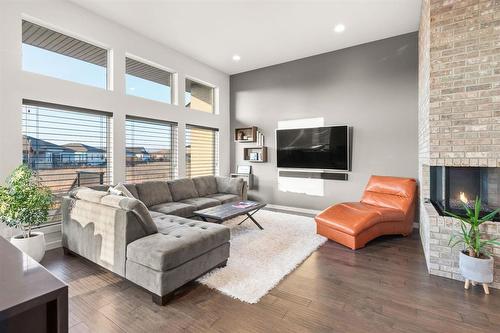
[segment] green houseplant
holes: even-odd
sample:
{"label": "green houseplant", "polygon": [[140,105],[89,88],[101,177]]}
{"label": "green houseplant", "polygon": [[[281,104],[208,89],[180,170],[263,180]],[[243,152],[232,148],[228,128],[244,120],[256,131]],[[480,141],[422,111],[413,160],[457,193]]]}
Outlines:
{"label": "green houseplant", "polygon": [[459,263],[460,270],[465,279],[465,288],[468,289],[471,281],[473,283],[478,282],[483,283],[483,287],[486,294],[489,294],[488,283],[493,282],[493,273],[494,271],[493,258],[487,248],[492,245],[500,245],[500,242],[496,239],[484,239],[480,227],[484,223],[493,219],[500,210],[500,208],[482,217],[480,215],[482,206],[480,198],[476,197],[474,204],[474,209],[469,208],[467,202],[462,202],[467,216],[462,216],[449,212],[444,213],[459,220],[460,226],[460,230],[458,234],[452,234],[449,241],[449,246],[454,247],[460,244],[465,248],[460,252]]}
{"label": "green houseplant", "polygon": [[33,231],[33,227],[38,226],[47,221],[50,209],[53,202],[52,192],[46,187],[41,185],[34,171],[24,164],[16,168],[8,178],[5,186],[0,186],[0,220],[8,226],[22,230],[21,234],[10,239],[13,244],[38,261],[41,260],[45,252],[45,243],[44,236],[42,232]]}

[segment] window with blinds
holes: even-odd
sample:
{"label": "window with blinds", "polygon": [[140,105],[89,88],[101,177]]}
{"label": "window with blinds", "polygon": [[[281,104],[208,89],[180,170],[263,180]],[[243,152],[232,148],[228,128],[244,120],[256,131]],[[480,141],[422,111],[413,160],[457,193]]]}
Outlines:
{"label": "window with blinds", "polygon": [[126,94],[149,99],[171,104],[172,95],[172,73],[153,66],[127,57],[126,60]]}
{"label": "window with blinds", "polygon": [[22,20],[22,66],[23,70],[57,78],[72,81],[105,89],[107,88],[107,76],[108,50],[77,39],[28,21]]}
{"label": "window with blinds", "polygon": [[126,181],[136,183],[151,180],[166,180],[175,179],[177,175],[177,125],[173,123],[156,120],[152,120],[139,118],[127,117],[126,122]]}
{"label": "window with blinds", "polygon": [[36,171],[42,183],[51,189],[55,197],[56,204],[50,214],[49,222],[61,222],[60,199],[76,186],[95,186],[111,183],[111,118],[109,114],[83,109],[29,101],[24,101],[22,109],[23,147],[23,162]]}
{"label": "window with blinds", "polygon": [[186,125],[185,137],[186,143],[186,177],[192,177],[208,175],[218,175],[219,161],[219,134],[218,129],[215,129],[190,125]]}

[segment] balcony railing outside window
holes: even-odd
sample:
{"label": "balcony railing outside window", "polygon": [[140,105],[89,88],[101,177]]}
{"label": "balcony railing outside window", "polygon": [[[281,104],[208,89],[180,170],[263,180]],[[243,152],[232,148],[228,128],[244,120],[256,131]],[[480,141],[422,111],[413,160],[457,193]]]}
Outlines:
{"label": "balcony railing outside window", "polygon": [[56,199],[55,207],[51,212],[49,222],[61,222],[60,201],[61,197],[67,194],[70,189],[79,185],[84,186],[91,186],[111,183],[111,118],[109,114],[76,108],[29,101],[25,101],[22,109],[23,141],[23,162],[36,171],[42,183],[51,189]]}
{"label": "balcony railing outside window", "polygon": [[177,125],[174,123],[139,118],[127,117],[126,124],[126,181],[136,183],[151,180],[167,180],[176,178],[177,174]]}

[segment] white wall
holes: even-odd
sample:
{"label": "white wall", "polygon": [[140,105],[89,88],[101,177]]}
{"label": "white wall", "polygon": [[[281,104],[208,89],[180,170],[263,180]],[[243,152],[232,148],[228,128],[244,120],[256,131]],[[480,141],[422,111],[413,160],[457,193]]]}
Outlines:
{"label": "white wall", "polygon": [[[229,156],[229,76],[221,72],[133,32],[122,26],[115,24],[76,5],[62,1],[52,1],[0,2],[0,157],[0,183],[17,166],[22,162],[22,99],[28,99],[105,111],[113,113],[113,181],[117,182],[125,180],[125,115],[131,115],[177,122],[179,126],[179,177],[185,176],[184,124],[192,124],[220,128],[220,157]],[[21,22],[23,18],[33,18],[39,23],[45,23],[46,26],[107,48],[112,49],[113,78],[113,91],[105,90],[22,71],[22,26]],[[181,105],[171,105],[125,95],[125,56],[126,52],[174,70],[178,75],[177,99]],[[186,109],[182,106],[184,99],[184,76],[200,79],[219,88],[219,114],[215,115]],[[220,174],[224,175],[229,173],[229,158],[220,158]],[[181,33],[181,31],[164,32],[166,33]]]}
{"label": "white wall", "polygon": [[[368,180],[371,175],[384,175],[417,178],[417,116],[418,104],[417,70],[418,66],[417,33],[410,33],[294,61],[238,74],[231,76],[231,106],[232,128],[257,126],[265,136],[265,143],[268,148],[268,163],[252,163],[255,188],[248,193],[251,198],[277,205],[296,207],[312,210],[321,210],[335,203],[359,200]],[[353,127],[353,145],[352,168],[348,181],[328,180],[288,179],[278,176],[276,157],[275,131],[283,121],[295,120],[307,128],[311,118],[321,118],[325,125],[347,124]],[[233,143],[232,166],[248,163],[243,160],[243,148],[249,144]],[[288,183],[285,188],[279,186],[284,179]]]}

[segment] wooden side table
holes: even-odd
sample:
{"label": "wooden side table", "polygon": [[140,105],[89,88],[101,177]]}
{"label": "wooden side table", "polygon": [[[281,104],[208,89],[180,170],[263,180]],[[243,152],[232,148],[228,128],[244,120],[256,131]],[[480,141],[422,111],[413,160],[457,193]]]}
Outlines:
{"label": "wooden side table", "polygon": [[1,237],[0,239],[0,332],[5,333],[14,332],[18,333],[27,332],[54,332],[59,333],[68,332],[68,286],[53,275],[37,262]]}

